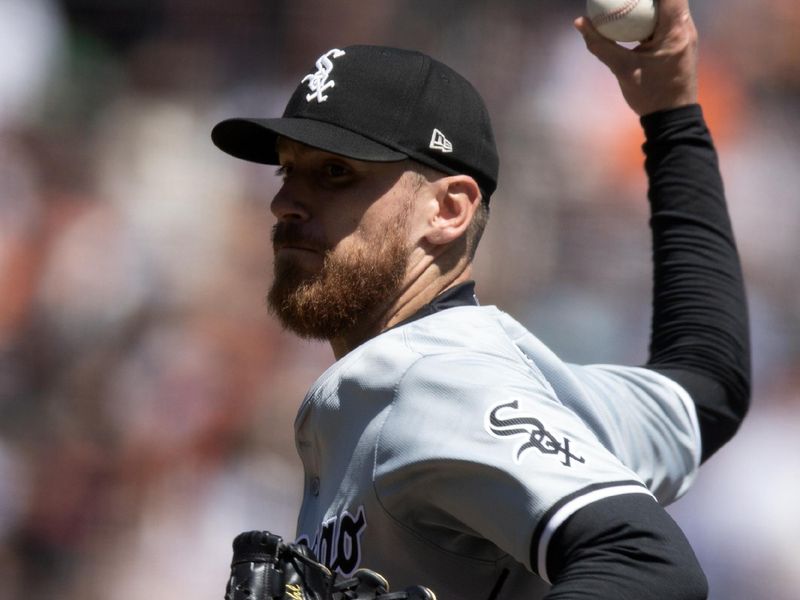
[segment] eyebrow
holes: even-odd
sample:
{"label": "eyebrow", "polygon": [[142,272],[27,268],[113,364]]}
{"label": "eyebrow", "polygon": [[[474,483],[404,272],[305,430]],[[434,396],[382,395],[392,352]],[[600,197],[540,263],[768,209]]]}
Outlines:
{"label": "eyebrow", "polygon": [[279,136],[275,144],[276,152],[293,152],[294,154],[301,155],[309,154],[317,152],[327,155],[344,158],[344,159],[348,158],[341,155],[308,145],[284,136]]}
{"label": "eyebrow", "polygon": [[280,153],[281,151],[288,152],[290,145],[295,148],[297,152],[302,152],[306,150],[305,146],[295,141],[290,139],[283,136],[278,136],[276,140],[275,145],[276,152]]}

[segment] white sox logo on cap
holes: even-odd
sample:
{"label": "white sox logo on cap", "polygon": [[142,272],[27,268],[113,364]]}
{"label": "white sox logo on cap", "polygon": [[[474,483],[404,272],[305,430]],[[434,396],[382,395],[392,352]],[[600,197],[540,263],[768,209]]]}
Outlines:
{"label": "white sox logo on cap", "polygon": [[323,93],[329,89],[335,87],[335,81],[329,79],[334,66],[332,59],[338,58],[345,55],[345,51],[334,48],[322,55],[316,62],[317,72],[306,75],[301,81],[303,83],[308,82],[308,86],[312,93],[305,96],[308,102],[315,99],[320,103],[327,101],[328,96]]}

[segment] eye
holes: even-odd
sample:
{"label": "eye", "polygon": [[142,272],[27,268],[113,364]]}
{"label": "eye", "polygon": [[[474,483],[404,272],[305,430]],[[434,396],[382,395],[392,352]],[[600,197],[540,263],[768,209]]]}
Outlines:
{"label": "eye", "polygon": [[291,165],[285,164],[277,168],[275,172],[275,176],[285,179],[290,175],[292,169]]}
{"label": "eye", "polygon": [[343,164],[331,162],[332,163],[326,163],[323,170],[326,176],[331,179],[340,179],[348,176],[352,173],[349,168]]}

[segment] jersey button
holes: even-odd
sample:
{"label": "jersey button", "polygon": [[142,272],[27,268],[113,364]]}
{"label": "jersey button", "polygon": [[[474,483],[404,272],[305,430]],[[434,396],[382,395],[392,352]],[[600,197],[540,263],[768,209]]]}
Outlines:
{"label": "jersey button", "polygon": [[318,496],[320,489],[320,478],[315,476],[311,479],[310,484],[310,491],[313,496]]}

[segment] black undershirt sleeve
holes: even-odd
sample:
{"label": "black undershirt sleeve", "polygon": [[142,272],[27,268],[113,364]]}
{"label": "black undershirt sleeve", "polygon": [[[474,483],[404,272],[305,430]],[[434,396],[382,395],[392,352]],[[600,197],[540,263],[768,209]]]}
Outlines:
{"label": "black undershirt sleeve", "polygon": [[553,586],[546,596],[546,600],[585,600],[594,599],[635,600],[704,600],[708,594],[707,581],[693,551],[680,528],[652,497],[641,494],[629,494],[600,500],[580,509],[561,526],[553,537],[547,563]]}
{"label": "black undershirt sleeve", "polygon": [[750,397],[750,352],[747,309],[741,269],[728,212],[716,153],[700,107],[693,105],[642,117],[641,121],[646,137],[644,147],[649,185],[654,271],[653,313],[648,367],[673,379],[689,393],[697,408],[703,448],[702,459],[706,460],[734,435],[747,411]]}

